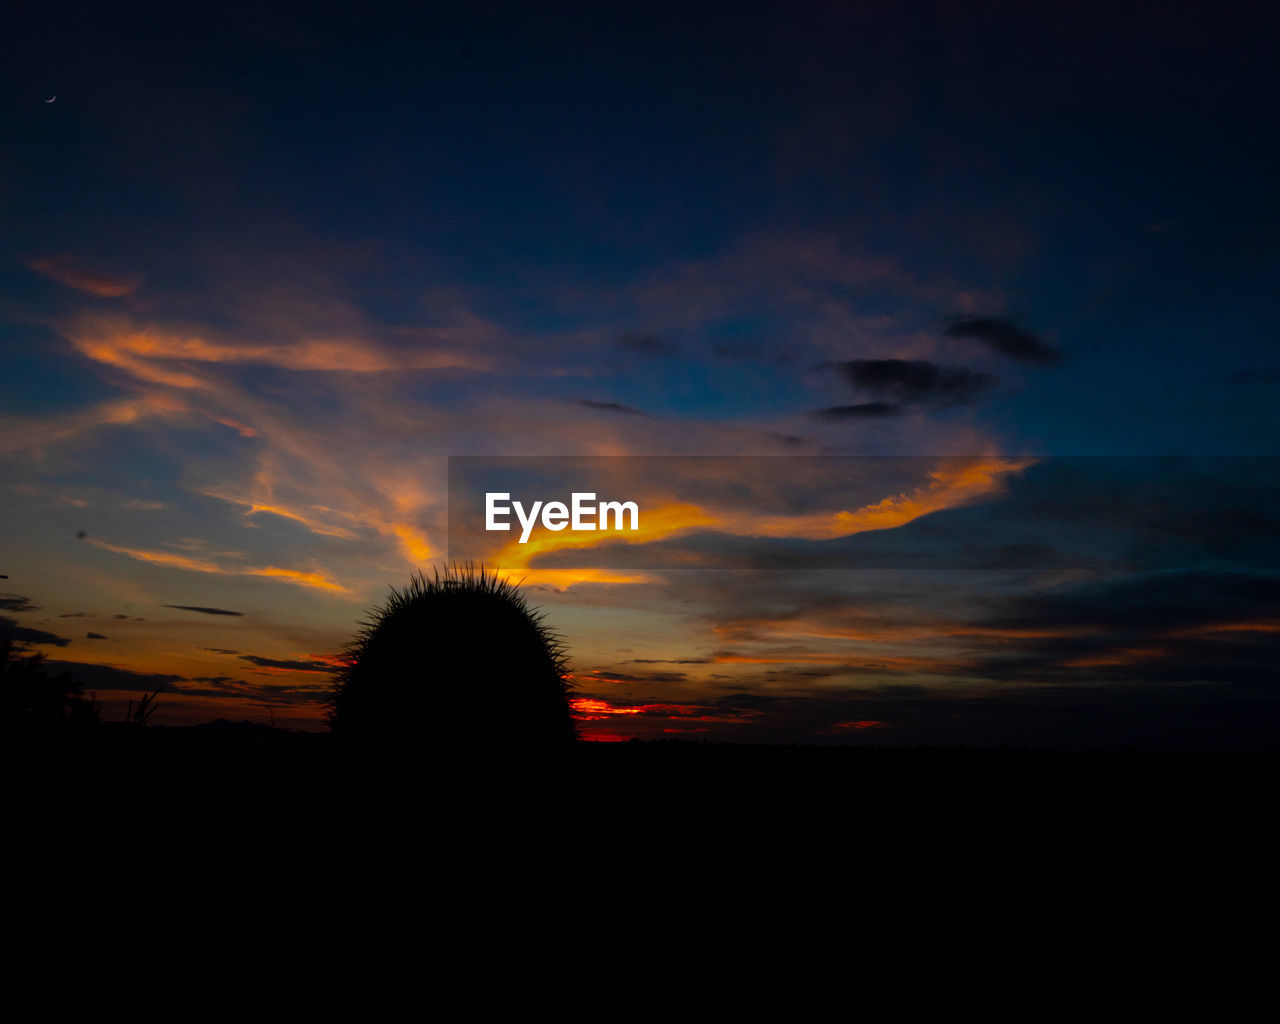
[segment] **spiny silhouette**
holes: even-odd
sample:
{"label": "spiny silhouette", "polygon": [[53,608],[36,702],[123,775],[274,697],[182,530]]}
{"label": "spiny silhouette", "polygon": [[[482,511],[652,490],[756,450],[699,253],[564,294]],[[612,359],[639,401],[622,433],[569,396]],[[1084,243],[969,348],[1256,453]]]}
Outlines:
{"label": "spiny silhouette", "polygon": [[[346,649],[346,663],[327,702],[332,734],[354,742],[404,744],[409,748],[550,749],[570,744],[578,737],[570,705],[566,655],[559,637],[545,626],[542,613],[531,610],[517,586],[469,563],[435,570],[432,579],[416,572],[405,589],[393,589],[385,602],[372,611]],[[387,752],[408,752],[403,746]]]}

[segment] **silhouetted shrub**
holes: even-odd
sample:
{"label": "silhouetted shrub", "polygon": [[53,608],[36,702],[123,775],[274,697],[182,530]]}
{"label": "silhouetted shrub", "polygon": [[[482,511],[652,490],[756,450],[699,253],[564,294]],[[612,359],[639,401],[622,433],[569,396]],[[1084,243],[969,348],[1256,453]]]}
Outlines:
{"label": "silhouetted shrub", "polygon": [[68,725],[95,724],[98,720],[98,710],[95,701],[84,697],[81,687],[66,672],[51,677],[45,670],[43,654],[23,655],[19,647],[9,638],[0,638],[0,725],[7,729],[41,730]]}
{"label": "silhouetted shrub", "polygon": [[565,653],[559,638],[544,625],[542,614],[532,611],[516,585],[469,565],[436,571],[432,579],[416,573],[407,587],[392,591],[385,603],[373,610],[347,648],[347,665],[338,677],[328,702],[332,734],[354,742],[380,743],[388,754],[427,748],[550,749],[568,745],[578,737],[570,706]]}

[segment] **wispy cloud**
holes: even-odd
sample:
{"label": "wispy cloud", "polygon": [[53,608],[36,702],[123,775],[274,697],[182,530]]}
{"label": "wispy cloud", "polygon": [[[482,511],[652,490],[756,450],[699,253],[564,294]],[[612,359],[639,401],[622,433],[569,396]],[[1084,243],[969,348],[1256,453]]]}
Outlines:
{"label": "wispy cloud", "polygon": [[494,330],[473,322],[460,331],[441,330],[435,335],[440,344],[416,344],[395,348],[363,336],[307,337],[270,344],[178,334],[151,326],[136,326],[127,321],[93,318],[84,320],[67,331],[67,336],[81,353],[94,361],[124,370],[138,380],[183,389],[205,389],[213,385],[190,368],[208,364],[269,366],[292,370],[358,373],[453,368],[484,369],[492,362],[464,343],[494,336]]}
{"label": "wispy cloud", "polygon": [[818,419],[835,422],[850,420],[876,419],[898,415],[902,410],[897,404],[879,401],[847,405],[826,407],[815,411],[811,414]]}
{"label": "wispy cloud", "polygon": [[167,552],[129,547],[91,538],[90,542],[99,548],[162,567],[209,574],[236,576],[256,576],[274,578],[301,586],[337,594],[347,594],[348,589],[335,581],[325,573],[269,566],[263,567],[250,567],[222,564]]}
{"label": "wispy cloud", "polygon": [[208,615],[225,616],[242,616],[244,613],[236,611],[211,607],[201,606],[196,606],[174,605],[171,604],[162,606],[164,607],[200,613]]}
{"label": "wispy cloud", "polygon": [[952,338],[976,340],[994,351],[1011,359],[1027,363],[1052,364],[1061,360],[1061,354],[1036,335],[1007,317],[964,316],[955,318],[944,330],[944,334]]}
{"label": "wispy cloud", "polygon": [[639,409],[614,402],[599,401],[584,399],[577,399],[574,403],[587,408],[602,411],[633,415],[648,416],[648,414]]}
{"label": "wispy cloud", "polygon": [[141,283],[141,277],[137,275],[108,273],[90,268],[72,256],[32,258],[26,262],[29,268],[65,286],[103,298],[127,296],[133,294]]}

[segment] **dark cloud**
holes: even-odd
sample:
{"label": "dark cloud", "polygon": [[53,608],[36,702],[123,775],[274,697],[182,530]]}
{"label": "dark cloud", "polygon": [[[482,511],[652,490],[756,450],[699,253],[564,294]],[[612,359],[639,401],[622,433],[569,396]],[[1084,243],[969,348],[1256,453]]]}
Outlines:
{"label": "dark cloud", "polygon": [[826,407],[812,412],[814,418],[826,421],[838,421],[854,419],[870,419],[887,417],[899,414],[901,410],[896,404],[877,401],[851,405]]}
{"label": "dark cloud", "polygon": [[237,655],[239,654],[238,650],[217,648],[200,647],[197,649],[201,650],[226,655]]}
{"label": "dark cloud", "polygon": [[959,367],[942,366],[926,360],[877,359],[873,360],[853,360],[837,364],[836,368],[853,388],[872,394],[883,402],[939,408],[955,405],[971,404],[992,386],[994,379],[991,375]]}
{"label": "dark cloud", "polygon": [[328,684],[311,686],[259,684],[228,676],[196,677],[175,682],[174,690],[185,695],[218,698],[236,698],[257,703],[288,704],[304,705],[317,703],[328,691]]}
{"label": "dark cloud", "polygon": [[641,676],[607,669],[583,676],[583,681],[589,683],[593,681],[592,676],[596,675],[608,680],[637,683],[641,682],[662,683],[683,682],[689,677],[685,672],[656,672]]}
{"label": "dark cloud", "polygon": [[81,612],[77,612],[73,613],[64,613],[58,616],[61,618],[69,618],[90,617],[87,613]]}
{"label": "dark cloud", "polygon": [[5,594],[0,596],[0,610],[12,612],[26,612],[39,610],[39,607],[35,605],[25,596]]}
{"label": "dark cloud", "polygon": [[95,640],[104,640],[109,639],[104,635],[93,632],[86,632],[86,639]]}
{"label": "dark cloud", "polygon": [[766,435],[770,439],[789,446],[800,446],[808,443],[808,439],[800,436],[779,432],[767,432]]}
{"label": "dark cloud", "polygon": [[319,671],[326,672],[334,672],[339,671],[335,666],[327,662],[319,660],[281,660],[252,655],[239,655],[240,659],[260,667],[311,672]]}
{"label": "dark cloud", "polygon": [[152,674],[140,673],[112,666],[62,661],[47,661],[44,667],[53,674],[67,673],[87,690],[116,690],[149,692],[171,690],[174,683],[183,679],[183,676],[168,674]]}
{"label": "dark cloud", "polygon": [[999,317],[956,317],[943,331],[946,336],[959,339],[970,338],[1013,360],[1030,363],[1051,364],[1060,361],[1060,353],[1038,337],[1007,318]]}
{"label": "dark cloud", "polygon": [[164,607],[195,612],[210,615],[233,616],[244,616],[241,612],[209,607],[193,606],[164,605]]}
{"label": "dark cloud", "polygon": [[633,415],[650,416],[650,414],[638,409],[618,403],[597,401],[585,399],[576,399],[574,403],[584,407],[596,410]]}
{"label": "dark cloud", "polygon": [[44,631],[21,626],[13,619],[0,615],[0,637],[19,643],[49,645],[64,647],[70,643],[69,639]]}
{"label": "dark cloud", "polygon": [[1273,572],[1251,573],[1196,571],[1152,573],[1046,592],[1018,595],[1008,600],[1009,613],[984,619],[982,624],[999,628],[1022,628],[1050,624],[1061,627],[1084,627],[1113,634],[1175,629],[1237,623],[1250,617],[1271,616],[1271,610],[1280,607],[1280,576]]}
{"label": "dark cloud", "polygon": [[658,357],[674,355],[679,352],[679,345],[675,342],[662,339],[651,333],[639,332],[641,333],[627,333],[622,336],[618,343],[623,350],[648,357]]}

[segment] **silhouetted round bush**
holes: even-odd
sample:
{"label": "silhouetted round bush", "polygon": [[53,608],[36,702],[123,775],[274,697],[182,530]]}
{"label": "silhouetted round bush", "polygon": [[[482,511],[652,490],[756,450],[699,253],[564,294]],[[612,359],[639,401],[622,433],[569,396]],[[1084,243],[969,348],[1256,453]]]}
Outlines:
{"label": "silhouetted round bush", "polygon": [[531,610],[516,585],[469,565],[437,571],[432,579],[416,573],[407,587],[393,591],[382,605],[373,610],[347,648],[347,664],[328,699],[331,731],[346,740],[395,743],[388,754],[422,748],[558,748],[578,738],[570,704],[565,652],[558,637],[544,625],[542,614]]}

